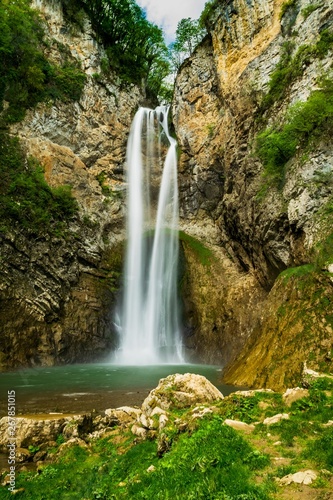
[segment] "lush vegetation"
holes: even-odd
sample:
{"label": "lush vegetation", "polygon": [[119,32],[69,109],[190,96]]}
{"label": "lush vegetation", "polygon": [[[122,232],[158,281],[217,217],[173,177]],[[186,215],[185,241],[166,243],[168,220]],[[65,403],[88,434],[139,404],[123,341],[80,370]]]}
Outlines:
{"label": "lush vegetation", "polygon": [[260,133],[257,137],[257,154],[262,161],[264,166],[264,175],[270,184],[274,184],[279,187],[283,185],[285,174],[285,168],[287,163],[296,153],[299,148],[303,150],[314,146],[320,140],[330,136],[333,126],[333,80],[326,78],[322,78],[318,83],[320,88],[312,92],[307,101],[298,103],[291,107],[287,114],[285,123],[279,126],[269,128]]}
{"label": "lush vegetation", "polygon": [[199,19],[200,24],[203,28],[205,26],[208,30],[209,28],[209,23],[210,19],[214,12],[216,8],[219,4],[219,0],[209,0],[208,3],[207,1]]}
{"label": "lush vegetation", "polygon": [[[333,379],[321,378],[311,383],[308,394],[294,402],[288,408],[279,393],[256,393],[248,395],[233,394],[215,405],[214,412],[198,419],[193,418],[191,410],[179,410],[171,412],[167,426],[149,439],[141,440],[120,428],[113,429],[107,437],[91,441],[87,447],[74,446],[58,451],[64,440],[60,435],[56,445],[48,449],[49,457],[53,457],[52,461],[39,468],[38,472],[24,472],[17,475],[16,485],[18,498],[35,500],[78,499],[96,500],[125,499],[153,499],[257,500],[266,500],[279,497],[285,492],[279,481],[284,475],[311,468],[319,475],[312,486],[323,499],[329,491],[333,468],[333,427],[324,425],[330,420],[333,400]],[[253,432],[244,434],[224,425],[224,418],[238,419],[247,423],[257,422]],[[278,413],[288,413],[290,418],[268,426],[262,420]],[[12,494],[0,486],[1,498],[12,498]],[[158,443],[162,438],[167,445],[163,453],[159,452]],[[293,486],[288,488],[292,497]]]}
{"label": "lush vegetation", "polygon": [[183,61],[191,55],[196,47],[207,33],[205,28],[203,28],[199,20],[195,20],[190,18],[184,18],[177,24],[176,37],[175,42],[170,46],[172,66],[175,72],[179,69]]}
{"label": "lush vegetation", "polygon": [[108,59],[104,65],[105,72],[111,68],[117,72],[124,82],[143,83],[149,95],[156,96],[160,93],[163,79],[169,72],[168,50],[164,42],[162,30],[146,19],[144,11],[132,0],[61,0],[65,14],[72,23],[81,18],[82,12],[88,14],[93,28],[106,50]]}
{"label": "lush vegetation", "polygon": [[45,232],[57,234],[62,233],[67,221],[71,219],[78,210],[77,204],[71,193],[71,189],[68,185],[52,188],[45,181],[42,167],[33,159],[26,159],[17,138],[13,138],[5,131],[0,131],[0,174],[1,178],[0,191],[0,230],[4,232],[14,225],[18,226],[34,234]]}
{"label": "lush vegetation", "polygon": [[286,95],[288,90],[298,77],[302,76],[304,70],[314,58],[318,59],[322,59],[326,56],[328,52],[333,46],[333,33],[326,29],[321,32],[317,42],[312,45],[303,45],[298,48],[297,52],[293,55],[294,44],[289,41],[283,44],[280,60],[272,74],[268,86],[268,91],[261,103],[259,111],[260,116],[273,105],[281,101]]}
{"label": "lush vegetation", "polygon": [[29,0],[18,0],[14,2],[7,0],[0,0],[0,52],[1,56],[0,77],[0,110],[3,110],[2,117],[7,123],[16,122],[23,119],[27,108],[35,106],[38,102],[51,99],[72,100],[79,100],[86,78],[74,61],[65,56],[63,66],[50,63],[44,55],[45,43],[42,23],[37,13],[29,5]]}

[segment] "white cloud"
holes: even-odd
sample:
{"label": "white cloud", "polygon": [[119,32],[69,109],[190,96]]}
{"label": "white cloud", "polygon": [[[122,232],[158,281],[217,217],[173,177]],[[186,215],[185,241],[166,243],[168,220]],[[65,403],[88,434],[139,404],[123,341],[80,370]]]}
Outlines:
{"label": "white cloud", "polygon": [[184,18],[188,18],[197,19],[201,13],[207,0],[137,0],[137,3],[146,11],[148,20],[163,28],[165,34],[167,39],[167,43],[174,40],[176,28],[179,21]]}

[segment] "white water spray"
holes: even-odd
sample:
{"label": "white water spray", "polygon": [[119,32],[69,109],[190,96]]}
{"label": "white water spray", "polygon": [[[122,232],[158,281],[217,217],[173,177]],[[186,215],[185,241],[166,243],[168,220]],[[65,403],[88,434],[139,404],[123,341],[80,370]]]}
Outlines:
{"label": "white water spray", "polygon": [[[170,135],[168,127],[168,107],[160,106],[155,111],[145,108],[140,108],[135,117],[131,129],[127,147],[128,217],[127,229],[128,235],[128,242],[125,267],[125,278],[123,304],[120,316],[120,328],[121,342],[116,361],[125,364],[151,364],[183,362],[179,323],[177,287],[178,239],[178,198],[176,142]],[[164,142],[168,143],[162,172],[162,156]],[[157,180],[161,179],[158,197],[154,196]]]}

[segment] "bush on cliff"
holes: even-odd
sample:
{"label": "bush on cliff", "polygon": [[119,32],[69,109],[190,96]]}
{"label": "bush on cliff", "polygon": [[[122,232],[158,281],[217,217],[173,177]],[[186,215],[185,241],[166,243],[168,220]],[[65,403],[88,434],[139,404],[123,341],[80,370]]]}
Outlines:
{"label": "bush on cliff", "polygon": [[71,190],[69,186],[50,187],[45,180],[42,168],[38,162],[31,158],[26,160],[18,139],[10,137],[6,131],[0,131],[0,174],[1,178],[0,191],[0,231],[6,231],[14,224],[35,234],[45,231],[58,234],[64,227],[66,222],[74,216],[78,209],[77,201],[71,196]]}
{"label": "bush on cliff", "polygon": [[315,146],[319,140],[329,137],[333,128],[333,81],[328,78],[324,78],[319,81],[320,88],[312,92],[307,101],[298,103],[291,107],[287,113],[286,122],[281,126],[266,129],[257,136],[256,150],[259,157],[262,161],[264,166],[264,175],[269,182],[281,187],[284,181],[286,164],[296,153],[298,149],[306,150]]}
{"label": "bush on cliff", "polygon": [[85,75],[73,61],[67,60],[63,66],[51,64],[44,55],[43,51],[45,47],[44,35],[42,22],[37,12],[31,8],[29,0],[17,0],[13,2],[9,0],[0,0],[0,52],[1,56],[0,75],[0,111],[5,122],[11,123],[23,120],[26,109],[33,107],[39,102],[47,99],[76,100],[80,98],[86,79]]}

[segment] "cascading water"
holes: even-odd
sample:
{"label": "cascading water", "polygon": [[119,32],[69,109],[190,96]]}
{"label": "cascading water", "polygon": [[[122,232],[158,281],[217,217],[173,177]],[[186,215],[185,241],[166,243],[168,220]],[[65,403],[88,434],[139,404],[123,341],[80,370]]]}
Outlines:
{"label": "cascading water", "polygon": [[[130,133],[127,150],[127,173],[128,191],[127,198],[128,220],[127,224],[128,240],[125,267],[124,294],[119,329],[121,338],[119,351],[117,353],[117,362],[125,364],[143,364],[176,363],[183,362],[179,323],[177,289],[178,241],[178,199],[176,142],[170,135],[168,127],[168,107],[162,106],[153,111],[146,108],[140,108],[135,116]],[[156,179],[161,179],[158,200],[154,196]],[[168,143],[162,172],[164,142]]]}

